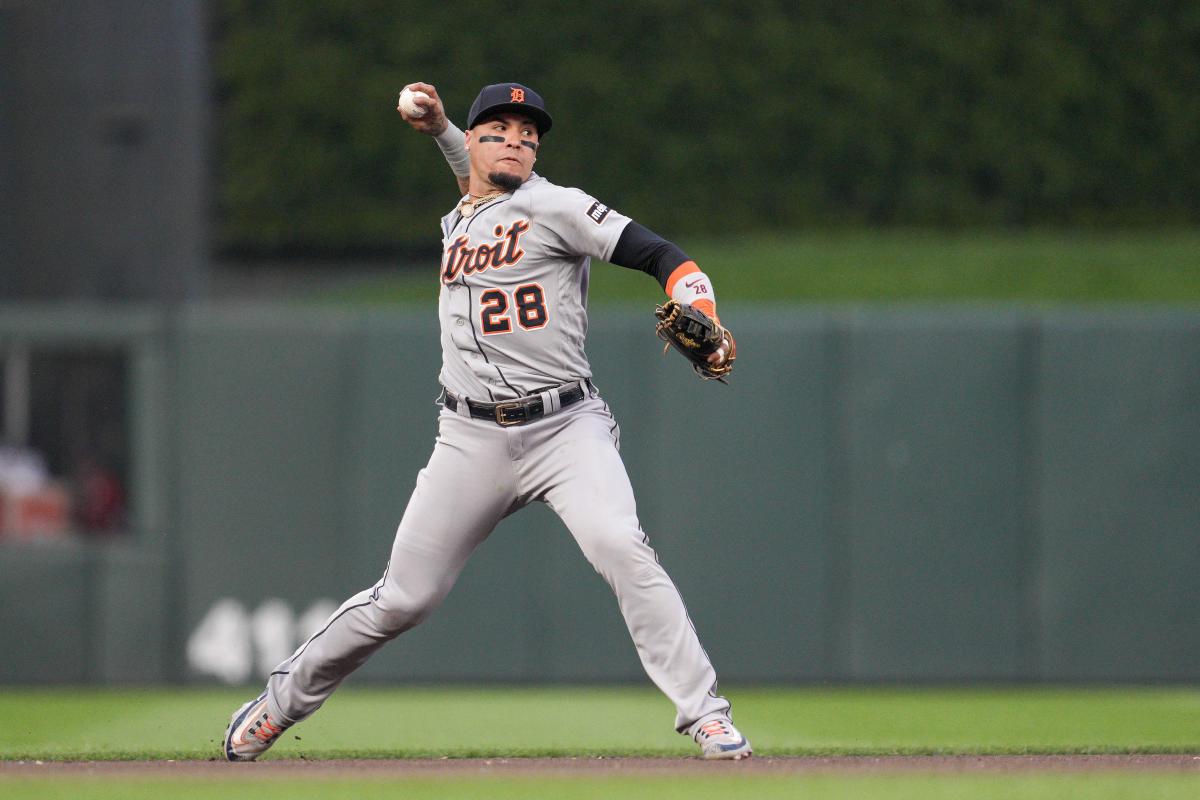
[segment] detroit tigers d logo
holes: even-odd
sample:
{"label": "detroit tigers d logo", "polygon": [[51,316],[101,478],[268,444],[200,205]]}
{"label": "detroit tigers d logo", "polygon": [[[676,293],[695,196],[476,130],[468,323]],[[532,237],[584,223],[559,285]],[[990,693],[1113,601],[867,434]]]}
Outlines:
{"label": "detroit tigers d logo", "polygon": [[516,87],[512,87],[510,90],[510,102],[517,103],[523,103],[525,100],[525,93],[523,89]]}

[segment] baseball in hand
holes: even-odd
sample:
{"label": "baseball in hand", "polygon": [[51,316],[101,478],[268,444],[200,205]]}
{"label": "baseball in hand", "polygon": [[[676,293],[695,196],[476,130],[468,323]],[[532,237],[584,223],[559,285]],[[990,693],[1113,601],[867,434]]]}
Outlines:
{"label": "baseball in hand", "polygon": [[426,114],[426,109],[414,103],[414,100],[418,98],[428,100],[429,96],[425,92],[419,91],[414,91],[404,88],[399,95],[398,108],[405,116],[417,118],[422,117]]}

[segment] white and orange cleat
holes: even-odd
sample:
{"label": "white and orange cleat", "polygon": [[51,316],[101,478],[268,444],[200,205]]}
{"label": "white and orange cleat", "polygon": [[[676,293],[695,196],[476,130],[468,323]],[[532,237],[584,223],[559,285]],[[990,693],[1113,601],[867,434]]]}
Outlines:
{"label": "white and orange cleat", "polygon": [[265,690],[259,697],[241,706],[233,715],[224,737],[224,758],[231,762],[243,762],[252,761],[272,746],[281,734],[287,729],[287,725],[280,725],[273,721],[267,709],[267,694]]}
{"label": "white and orange cleat", "polygon": [[718,717],[704,722],[696,727],[692,734],[701,749],[701,758],[706,759],[717,759],[740,760],[752,756],[752,750],[749,741],[742,735],[728,718]]}

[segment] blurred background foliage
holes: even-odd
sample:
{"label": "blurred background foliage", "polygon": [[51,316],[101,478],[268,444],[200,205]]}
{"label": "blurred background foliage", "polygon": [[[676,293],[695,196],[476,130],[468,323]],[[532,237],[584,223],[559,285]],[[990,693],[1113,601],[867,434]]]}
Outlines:
{"label": "blurred background foliage", "polygon": [[434,83],[460,127],[480,85],[509,79],[529,84],[543,94],[557,123],[541,155],[539,171],[556,183],[579,186],[665,235],[721,239],[728,234],[838,228],[1187,227],[1200,222],[1200,4],[1185,1],[953,0],[696,3],[674,0],[588,4],[416,4],[363,0],[297,4],[283,0],[218,0],[213,28],[217,98],[217,252],[242,256],[407,254],[436,247],[436,221],[458,196],[434,144],[409,130],[393,109],[400,87],[416,79]]}

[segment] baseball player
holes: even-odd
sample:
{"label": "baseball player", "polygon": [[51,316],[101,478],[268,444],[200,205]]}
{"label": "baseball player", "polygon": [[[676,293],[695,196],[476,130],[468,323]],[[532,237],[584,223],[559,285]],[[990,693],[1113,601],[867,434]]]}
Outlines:
{"label": "baseball player", "polygon": [[[703,310],[692,317],[717,329],[716,345],[696,366],[709,377],[725,374],[734,357],[734,339],[718,324],[712,282],[679,248],[580,190],[557,186],[532,171],[553,121],[540,95],[524,85],[509,83],[484,86],[470,108],[465,134],[448,122],[435,87],[420,82],[405,88],[419,93],[400,114],[417,130],[435,137],[465,194],[442,220],[439,315],[443,358],[438,436],[399,525],[387,566],[380,581],[347,600],[296,652],[273,671],[264,692],[234,712],[224,738],[224,756],[231,761],[251,761],[268,749],[284,731],[314,713],[349,674],[387,641],[423,622],[446,596],[473,551],[503,518],[532,502],[545,502],[560,516],[594,568],[612,587],[646,673],[676,707],[675,728],[698,742],[703,759],[740,759],[751,755],[751,745],[730,720],[730,703],[717,692],[717,678],[680,597],[639,524],[632,489],[620,456],[618,424],[593,383],[584,348],[590,259],[594,258],[650,273],[665,289],[676,309]],[[461,475],[487,476],[463,492]]]}

